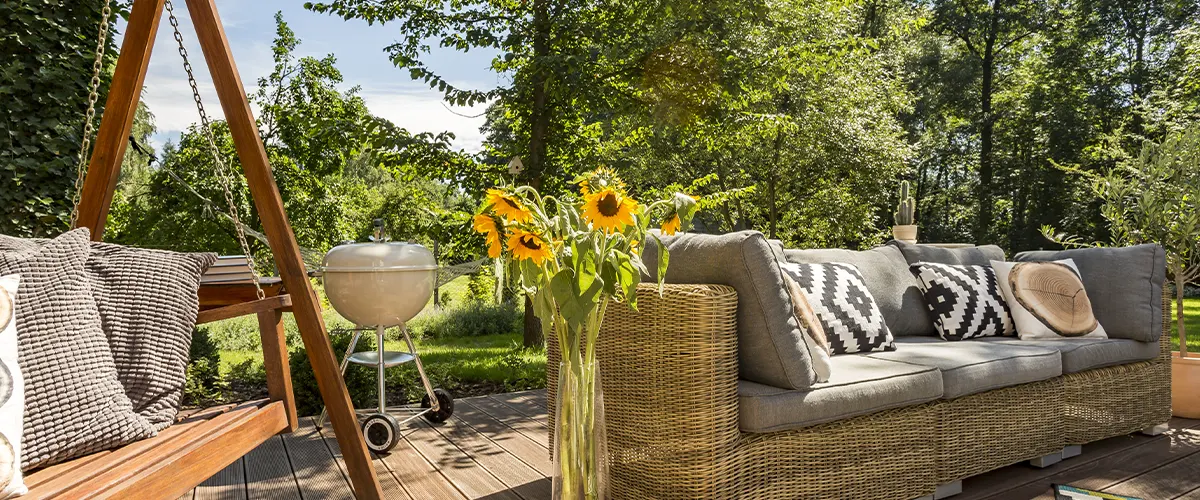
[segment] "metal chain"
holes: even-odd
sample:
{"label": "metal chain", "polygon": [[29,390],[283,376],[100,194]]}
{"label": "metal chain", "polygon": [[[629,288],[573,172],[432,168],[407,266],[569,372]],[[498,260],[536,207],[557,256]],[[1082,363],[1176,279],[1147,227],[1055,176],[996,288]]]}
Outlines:
{"label": "metal chain", "polygon": [[77,169],[72,200],[72,210],[70,216],[70,226],[73,230],[78,222],[79,208],[88,160],[90,159],[89,150],[91,146],[91,136],[94,130],[95,105],[98,100],[98,92],[101,81],[100,77],[107,40],[110,20],[112,12],[111,1],[106,0],[102,12],[102,17],[94,56],[92,76],[89,85],[88,103],[85,115],[83,131],[77,162]]}
{"label": "metal chain", "polygon": [[198,87],[179,26],[178,21],[174,13],[172,1],[166,0],[165,5],[178,47],[193,95],[195,104],[200,117],[201,131],[210,147],[213,158],[216,163],[217,177],[228,206],[228,212],[234,226],[237,239],[250,267],[252,280],[259,300],[265,299],[265,294],[260,283],[260,278],[253,255],[248,244],[246,235],[239,217],[236,204],[232,192],[232,181],[228,167],[224,162],[211,128],[211,123],[203,104]]}

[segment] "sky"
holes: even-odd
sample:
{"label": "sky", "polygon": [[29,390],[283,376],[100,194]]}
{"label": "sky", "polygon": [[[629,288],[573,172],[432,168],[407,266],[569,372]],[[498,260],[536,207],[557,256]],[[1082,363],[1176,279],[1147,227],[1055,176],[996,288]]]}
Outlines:
{"label": "sky", "polygon": [[[273,68],[271,47],[275,32],[274,15],[279,10],[301,43],[296,50],[297,57],[334,55],[344,78],[343,91],[358,84],[370,111],[414,133],[451,131],[456,137],[453,146],[469,152],[478,152],[484,139],[479,130],[485,105],[446,108],[439,92],[433,91],[424,83],[411,81],[406,70],[396,69],[382,49],[401,37],[392,26],[370,25],[360,20],[345,21],[340,17],[314,13],[303,9],[303,0],[217,0],[218,9],[244,86],[252,95],[259,78],[267,76]],[[182,63],[165,11],[148,68],[143,98],[154,115],[158,131],[150,140],[157,151],[168,141],[177,142],[182,130],[199,120]],[[464,88],[489,89],[503,83],[488,67],[495,52],[476,50],[466,53],[436,48],[428,61],[430,67],[456,86]],[[215,120],[223,116],[184,2],[176,1],[175,10],[206,110]],[[118,21],[118,33],[124,33],[124,21]]]}

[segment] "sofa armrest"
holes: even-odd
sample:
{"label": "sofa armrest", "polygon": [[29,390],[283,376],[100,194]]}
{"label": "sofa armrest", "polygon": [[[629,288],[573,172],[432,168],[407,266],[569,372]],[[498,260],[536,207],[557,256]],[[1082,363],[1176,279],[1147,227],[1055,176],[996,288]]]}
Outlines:
{"label": "sofa armrest", "polygon": [[[638,311],[633,311],[625,304],[610,304],[601,328],[597,353],[600,365],[609,455],[616,462],[636,461],[642,464],[690,459],[712,461],[738,439],[737,379],[738,369],[736,318],[737,296],[733,288],[719,285],[665,285],[661,297],[656,285],[644,284],[638,287]],[[550,336],[548,344],[548,405],[552,422],[554,418],[559,355],[556,341]],[[551,424],[551,444],[553,448],[553,428]]]}

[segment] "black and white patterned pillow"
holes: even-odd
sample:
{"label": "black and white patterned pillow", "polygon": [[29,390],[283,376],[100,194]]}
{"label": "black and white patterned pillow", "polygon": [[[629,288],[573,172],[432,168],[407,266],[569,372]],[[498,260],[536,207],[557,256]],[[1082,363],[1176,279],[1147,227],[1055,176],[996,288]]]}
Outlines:
{"label": "black and white patterned pillow", "polygon": [[1003,296],[993,268],[989,266],[963,265],[953,265],[925,262],[910,264],[910,270],[917,279],[939,335],[946,340],[960,340],[988,336],[1012,336],[1015,332],[1009,307]]}
{"label": "black and white patterned pillow", "polygon": [[862,276],[854,266],[846,263],[780,263],[781,268],[793,278],[805,292],[827,336],[832,354],[894,350],[895,346],[892,335],[875,300],[868,290]]}

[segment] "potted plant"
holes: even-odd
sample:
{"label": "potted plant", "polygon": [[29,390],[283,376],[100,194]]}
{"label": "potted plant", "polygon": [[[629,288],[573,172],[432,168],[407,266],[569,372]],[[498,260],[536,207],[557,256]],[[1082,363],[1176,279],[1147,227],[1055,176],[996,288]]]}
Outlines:
{"label": "potted plant", "polygon": [[[1131,245],[1145,243],[1158,243],[1165,248],[1168,279],[1174,284],[1175,327],[1179,341],[1178,348],[1172,355],[1172,403],[1174,415],[1186,418],[1200,418],[1200,357],[1188,351],[1184,318],[1184,292],[1186,284],[1200,277],[1200,121],[1168,135],[1160,145],[1146,140],[1137,156],[1121,160],[1117,168],[1101,175],[1068,169],[1090,178],[1092,191],[1103,201],[1102,214],[1109,223],[1113,245]],[[1078,239],[1057,235],[1047,226],[1042,232],[1054,240],[1067,245],[1079,245]]]}
{"label": "potted plant", "polygon": [[893,237],[897,240],[914,244],[917,242],[918,232],[914,217],[915,211],[915,200],[910,194],[909,190],[910,186],[908,181],[902,181],[900,187],[899,200],[896,212],[894,212],[894,225],[892,229]]}
{"label": "potted plant", "polygon": [[581,192],[557,197],[539,194],[532,186],[502,186],[488,190],[484,205],[473,221],[474,228],[485,235],[490,257],[511,261],[511,277],[531,299],[544,332],[553,332],[549,342],[557,342],[561,356],[553,447],[554,472],[551,486],[555,499],[603,499],[607,485],[603,401],[594,346],[608,305],[615,300],[636,309],[636,288],[647,269],[640,252],[648,244],[660,245],[659,259],[654,264],[661,285],[669,258],[657,235],[647,231],[653,219],[658,222],[664,235],[686,230],[697,207],[696,199],[681,193],[644,207],[627,192],[624,184],[612,171],[602,168],[574,179]]}

